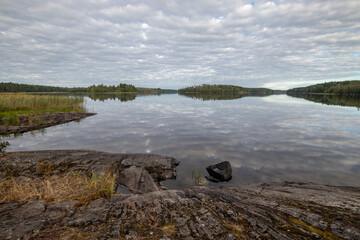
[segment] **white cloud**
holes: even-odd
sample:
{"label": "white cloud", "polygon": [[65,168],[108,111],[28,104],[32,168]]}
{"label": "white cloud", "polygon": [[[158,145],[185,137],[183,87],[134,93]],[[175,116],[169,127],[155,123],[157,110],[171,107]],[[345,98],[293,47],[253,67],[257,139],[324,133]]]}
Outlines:
{"label": "white cloud", "polygon": [[221,1],[210,0],[188,1],[120,1],[27,1],[8,1],[0,8],[0,53],[0,81],[12,81],[26,83],[87,86],[95,83],[115,84],[119,82],[126,82],[141,86],[174,88],[203,83],[224,83],[255,87],[264,86],[282,89],[294,86],[306,85],[330,79],[360,79],[359,68],[360,39],[359,34],[360,28],[359,1],[305,1],[300,0],[290,1],[236,1],[227,0]]}

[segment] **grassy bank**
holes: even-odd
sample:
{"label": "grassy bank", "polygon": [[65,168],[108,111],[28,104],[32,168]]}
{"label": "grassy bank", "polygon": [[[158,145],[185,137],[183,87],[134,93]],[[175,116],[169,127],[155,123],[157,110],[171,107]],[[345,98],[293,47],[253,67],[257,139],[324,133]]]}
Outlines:
{"label": "grassy bank", "polygon": [[13,117],[20,114],[33,114],[42,113],[65,112],[86,112],[84,105],[83,106],[84,101],[83,97],[64,96],[48,95],[32,95],[20,93],[5,93],[0,95],[0,118],[9,117]]}

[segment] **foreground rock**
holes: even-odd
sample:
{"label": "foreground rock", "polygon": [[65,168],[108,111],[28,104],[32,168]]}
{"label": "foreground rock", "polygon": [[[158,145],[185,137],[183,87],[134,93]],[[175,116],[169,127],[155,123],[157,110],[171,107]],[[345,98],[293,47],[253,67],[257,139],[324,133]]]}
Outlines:
{"label": "foreground rock", "polygon": [[115,194],[110,200],[98,199],[83,207],[76,207],[76,202],[66,202],[51,205],[39,200],[28,202],[12,202],[0,203],[0,239],[80,239],[220,239],[360,239],[360,188],[333,187],[310,184],[288,183],[273,183],[264,185],[240,186],[222,189],[206,187],[199,187],[183,190],[167,190],[135,195]]}
{"label": "foreground rock", "polygon": [[222,181],[227,181],[231,180],[232,176],[232,170],[231,165],[229,161],[226,161],[213,165],[208,166],[206,169],[211,177],[212,178],[207,178],[211,181],[219,181],[224,182]]}
{"label": "foreground rock", "polygon": [[29,131],[35,130],[52,126],[73,121],[82,119],[91,116],[95,115],[97,113],[78,113],[67,112],[63,113],[57,113],[35,114],[22,114],[18,116],[19,120],[19,125],[5,125],[5,119],[0,119],[0,134],[23,133]]}
{"label": "foreground rock", "polygon": [[77,150],[54,150],[52,151],[36,151],[7,153],[4,157],[0,158],[0,178],[4,178],[8,176],[14,177],[20,181],[25,178],[41,177],[45,175],[58,175],[80,173],[90,176],[93,172],[97,175],[106,172],[110,172],[119,175],[118,183],[124,185],[133,192],[138,193],[157,191],[160,181],[176,177],[176,166],[180,163],[173,158],[161,155],[145,154],[126,154],[108,153],[95,151]]}
{"label": "foreground rock", "polygon": [[[0,239],[225,239],[360,239],[360,188],[323,186],[310,183],[301,183],[285,182],[223,188],[197,187],[181,190],[170,190],[156,191],[140,194],[115,194],[108,200],[101,198],[93,201],[87,206],[78,207],[78,202],[66,202],[51,204],[38,200],[23,202],[0,202]],[[161,179],[171,173],[176,162],[165,156],[137,154],[114,154],[91,151],[42,151],[38,152],[11,153],[0,160],[0,177],[12,174],[18,178],[33,177],[33,173],[36,175],[61,173],[80,170],[87,172],[109,169],[120,172],[129,171],[141,179],[145,170],[150,175],[142,179]],[[165,164],[150,167],[149,161]],[[160,169],[168,174],[159,173]]]}

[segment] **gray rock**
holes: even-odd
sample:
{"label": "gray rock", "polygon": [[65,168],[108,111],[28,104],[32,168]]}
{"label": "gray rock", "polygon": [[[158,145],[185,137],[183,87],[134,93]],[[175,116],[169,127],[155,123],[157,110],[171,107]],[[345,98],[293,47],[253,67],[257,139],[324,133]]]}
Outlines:
{"label": "gray rock", "polygon": [[74,210],[78,202],[74,201],[76,202],[66,202],[58,203],[50,205],[46,208],[46,212],[45,212],[44,216],[48,222],[55,222],[62,219],[67,216],[69,217],[70,216],[74,213]]}
{"label": "gray rock", "polygon": [[149,192],[158,191],[159,189],[150,175],[144,167],[134,166],[130,166],[120,172],[118,180],[119,184],[121,184],[127,187],[127,188],[135,193],[145,193]]}
{"label": "gray rock", "polygon": [[165,235],[164,235],[158,240],[172,240],[170,238]]}
{"label": "gray rock", "polygon": [[189,226],[184,225],[186,226],[184,226],[180,228],[179,229],[179,233],[180,237],[184,238],[185,237],[189,236],[191,233],[189,228],[187,227]]}
{"label": "gray rock", "polygon": [[176,159],[165,156],[159,155],[141,155],[141,157],[137,154],[132,155],[128,155],[125,159],[122,160],[121,164],[125,167],[134,166],[143,167],[147,170],[154,180],[159,182],[168,179],[176,178],[176,167],[180,163]]}
{"label": "gray rock", "polygon": [[24,206],[24,210],[22,212],[22,217],[24,218],[28,218],[35,217],[41,214],[45,211],[45,202],[41,201],[35,201],[33,202],[29,202],[31,203],[27,204]]}
{"label": "gray rock", "polygon": [[133,231],[130,231],[128,235],[125,236],[125,239],[139,239],[137,237],[137,233]]}
{"label": "gray rock", "polygon": [[[226,161],[213,165],[211,165],[206,168],[210,176],[220,181],[227,181],[231,180],[232,176],[232,170],[230,162]],[[208,178],[208,180],[212,181],[212,178]]]}
{"label": "gray rock", "polygon": [[177,227],[180,227],[185,225],[187,220],[184,218],[180,217],[176,219],[175,222]]}

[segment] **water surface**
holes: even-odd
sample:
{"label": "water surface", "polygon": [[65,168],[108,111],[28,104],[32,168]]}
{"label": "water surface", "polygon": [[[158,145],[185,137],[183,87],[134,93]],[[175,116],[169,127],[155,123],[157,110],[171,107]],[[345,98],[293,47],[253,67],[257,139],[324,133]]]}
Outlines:
{"label": "water surface", "polygon": [[88,109],[99,114],[78,122],[74,122],[48,128],[41,133],[26,133],[19,137],[10,137],[11,151],[66,149],[83,149],[122,153],[151,153],[172,156],[182,162],[177,169],[178,177],[175,181],[166,181],[165,185],[172,188],[181,188],[193,185],[192,170],[200,171],[202,175],[206,175],[206,166],[225,160],[230,161],[233,167],[233,179],[228,184],[247,184],[278,181],[297,181],[336,185],[360,186],[360,113],[356,107],[330,106],[284,95],[275,95],[263,97],[247,97],[231,100],[215,100],[205,101],[172,94],[157,96],[145,96],[133,98],[118,98],[93,100],[86,98]]}

